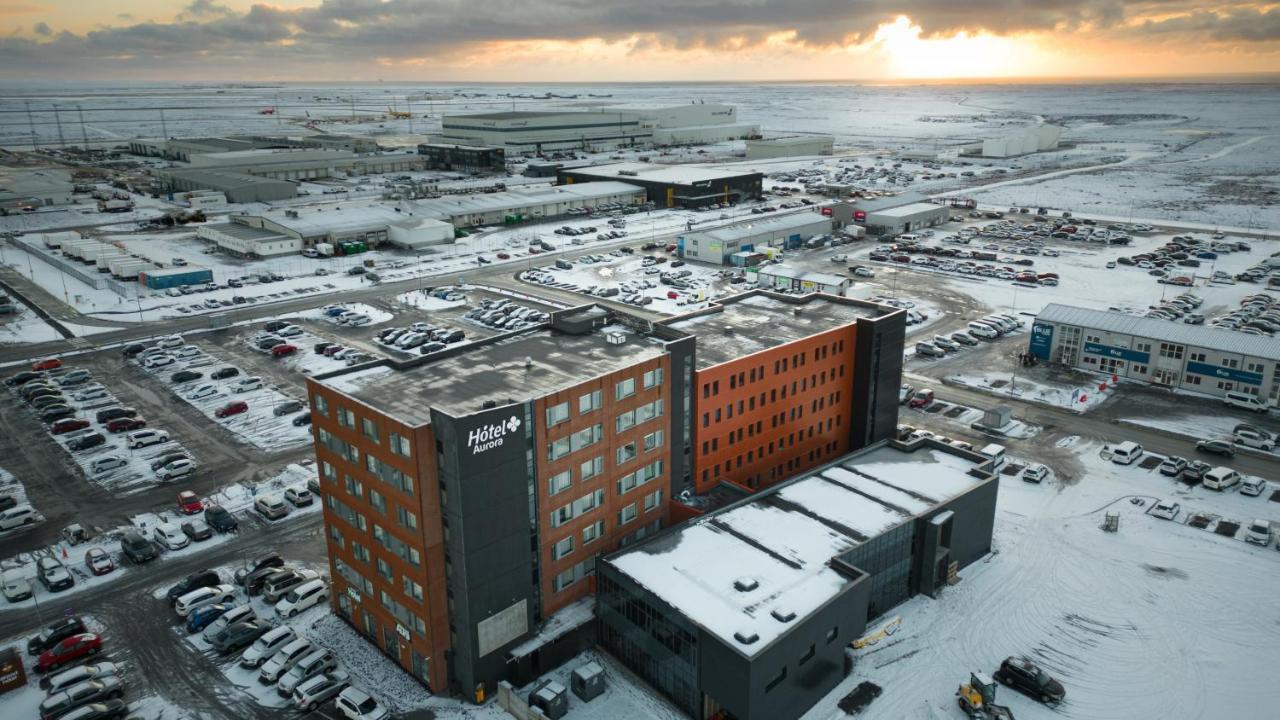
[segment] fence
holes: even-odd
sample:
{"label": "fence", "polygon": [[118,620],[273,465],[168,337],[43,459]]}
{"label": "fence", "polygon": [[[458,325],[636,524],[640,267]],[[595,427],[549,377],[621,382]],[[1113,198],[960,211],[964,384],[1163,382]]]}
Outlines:
{"label": "fence", "polygon": [[530,706],[516,691],[508,681],[501,681],[498,686],[497,701],[500,707],[517,720],[547,720],[547,716],[538,708]]}

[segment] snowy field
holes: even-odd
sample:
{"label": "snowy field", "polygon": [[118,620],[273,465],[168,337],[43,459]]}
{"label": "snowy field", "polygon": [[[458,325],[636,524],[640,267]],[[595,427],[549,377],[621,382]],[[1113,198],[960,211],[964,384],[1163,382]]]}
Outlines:
{"label": "snowy field", "polygon": [[[1280,701],[1280,690],[1269,678],[1280,630],[1260,609],[1273,605],[1280,551],[1245,544],[1238,533],[1226,536],[1183,524],[1188,512],[1209,513],[1243,522],[1262,517],[1280,529],[1280,504],[1266,502],[1274,485],[1259,498],[1189,487],[1139,465],[1119,466],[1098,458],[1096,445],[1079,446],[1084,472],[1070,484],[1037,485],[1002,476],[992,556],[960,572],[961,582],[933,600],[920,596],[891,611],[903,621],[894,636],[858,652],[853,675],[803,717],[807,720],[831,720],[846,716],[834,705],[857,684],[867,679],[885,690],[864,713],[868,717],[928,720],[956,717],[954,691],[971,671],[993,671],[1007,655],[1028,654],[1064,683],[1068,699],[1057,708],[1046,708],[1004,687],[997,696],[1020,719],[1060,717],[1099,720],[1157,717],[1200,718],[1248,717]],[[1147,514],[1157,498],[1178,501],[1185,512],[1172,522]],[[1106,512],[1120,513],[1119,531],[1113,535],[1099,529]]]}
{"label": "snowy field", "polygon": [[0,317],[0,345],[13,344],[39,343],[62,339],[63,336],[26,306],[18,304],[19,309],[17,313]]}

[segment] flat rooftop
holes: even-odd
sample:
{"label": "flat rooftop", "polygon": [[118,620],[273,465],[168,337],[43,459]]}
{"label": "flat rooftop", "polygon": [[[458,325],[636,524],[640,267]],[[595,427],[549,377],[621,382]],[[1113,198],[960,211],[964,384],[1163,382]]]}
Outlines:
{"label": "flat rooftop", "polygon": [[[340,375],[317,380],[410,425],[428,425],[432,407],[456,418],[478,412],[488,400],[501,405],[537,398],[661,355],[665,351],[664,342],[618,325],[609,325],[584,335],[571,334],[551,329],[535,330],[463,351],[436,361],[392,366],[392,372],[376,382],[351,390]],[[616,332],[624,334],[626,341],[618,345],[608,342],[605,335]]]}
{"label": "flat rooftop", "polygon": [[696,336],[698,369],[703,369],[756,353],[855,322],[862,317],[872,318],[886,315],[896,309],[864,302],[815,293],[803,297],[783,296],[763,291],[753,291],[742,295],[728,298],[713,304],[711,310],[663,321],[664,325]]}
{"label": "flat rooftop", "polygon": [[708,182],[761,174],[750,170],[729,170],[697,165],[665,165],[637,162],[624,162],[576,168],[562,171],[585,176],[616,178],[624,182],[631,178],[641,181],[686,185],[702,182]]}
{"label": "flat rooftop", "polygon": [[517,189],[501,192],[446,196],[440,198],[416,201],[415,205],[423,215],[445,218],[462,214],[475,214],[535,207],[558,203],[591,200],[618,195],[643,194],[645,190],[639,186],[615,181],[599,181],[567,185]]}
{"label": "flat rooftop", "polygon": [[918,202],[880,210],[873,211],[875,215],[883,217],[906,217],[920,213],[931,212],[942,210],[949,212],[947,206],[924,202]]}
{"label": "flat rooftop", "polygon": [[1237,331],[1203,325],[1193,325],[1111,311],[1105,311],[1054,303],[1046,306],[1037,317],[1038,320],[1175,343],[1227,353],[1236,353],[1280,362],[1280,338],[1242,333]]}
{"label": "flat rooftop", "polygon": [[[802,618],[824,605],[856,580],[832,568],[830,560],[988,481],[986,473],[971,474],[976,462],[932,447],[919,446],[910,451],[886,445],[841,458],[832,464],[700,518],[608,558],[606,562],[747,657],[757,654],[800,620],[778,621],[773,611]],[[734,584],[745,580],[756,587],[740,591]],[[755,643],[740,642],[738,635],[759,636]]]}
{"label": "flat rooftop", "polygon": [[693,231],[684,233],[684,237],[695,237],[721,241],[725,243],[775,233],[780,233],[822,224],[829,232],[831,224],[831,219],[816,212],[802,211],[788,214],[752,220],[725,227],[702,231]]}
{"label": "flat rooftop", "polygon": [[272,230],[254,227],[235,222],[215,223],[207,226],[210,230],[214,230],[233,238],[251,242],[262,242],[289,239],[287,236]]}
{"label": "flat rooftop", "polygon": [[583,111],[575,110],[564,110],[562,111],[513,111],[467,114],[446,114],[443,120],[447,123],[452,121],[480,119],[485,120],[510,120],[543,118],[567,115],[582,115]]}

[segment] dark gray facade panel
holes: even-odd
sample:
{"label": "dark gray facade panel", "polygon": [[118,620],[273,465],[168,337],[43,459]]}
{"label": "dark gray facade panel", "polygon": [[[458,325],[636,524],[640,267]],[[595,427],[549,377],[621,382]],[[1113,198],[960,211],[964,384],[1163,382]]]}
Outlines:
{"label": "dark gray facade panel", "polygon": [[854,368],[859,369],[852,391],[852,421],[849,426],[851,452],[895,436],[899,409],[898,394],[901,377],[905,336],[905,312],[900,311],[880,318],[858,318],[854,354]]}
{"label": "dark gray facade panel", "polygon": [[961,569],[981,559],[991,551],[991,542],[994,530],[995,517],[999,485],[996,477],[940,506],[939,511],[951,510],[956,514],[952,521],[951,542],[951,556]]}
{"label": "dark gray facade panel", "polygon": [[676,497],[687,487],[691,485],[692,440],[694,404],[692,383],[696,364],[696,338],[688,337],[668,343],[667,348],[670,359],[670,367],[667,380],[670,390],[670,413],[669,442],[673,448],[670,458],[671,470],[669,474],[670,490],[669,497]]}

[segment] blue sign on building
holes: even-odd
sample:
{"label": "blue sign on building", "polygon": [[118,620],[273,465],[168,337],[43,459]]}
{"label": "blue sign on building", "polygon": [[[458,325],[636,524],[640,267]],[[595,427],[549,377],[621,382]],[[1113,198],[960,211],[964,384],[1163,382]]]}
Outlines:
{"label": "blue sign on building", "polygon": [[1188,361],[1186,366],[1189,373],[1242,383],[1261,386],[1264,378],[1262,374],[1249,372],[1236,369],[1212,365],[1205,363]]}
{"label": "blue sign on building", "polygon": [[1029,351],[1032,355],[1042,361],[1049,361],[1055,327],[1050,324],[1035,322],[1031,330],[1030,343]]}
{"label": "blue sign on building", "polygon": [[1086,353],[1139,363],[1148,363],[1150,360],[1150,353],[1103,345],[1098,343],[1086,343],[1082,349]]}

